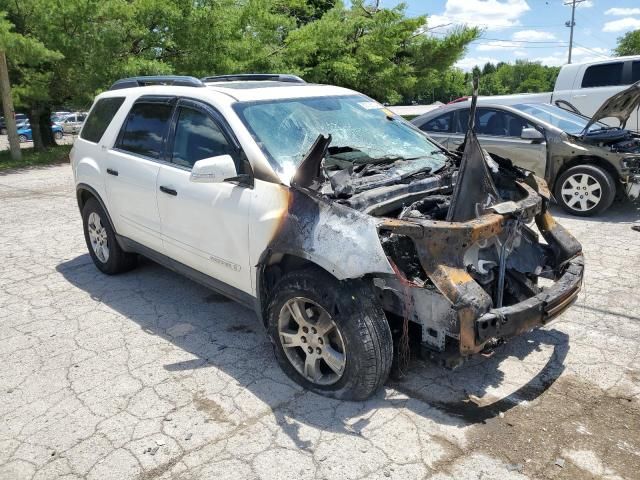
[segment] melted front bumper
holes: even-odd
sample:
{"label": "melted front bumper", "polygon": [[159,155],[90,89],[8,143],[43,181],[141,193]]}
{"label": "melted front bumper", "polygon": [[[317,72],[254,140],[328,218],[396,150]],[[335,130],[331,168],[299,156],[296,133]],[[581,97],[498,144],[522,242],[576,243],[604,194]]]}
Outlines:
{"label": "melted front bumper", "polygon": [[568,264],[565,271],[558,281],[540,293],[528,299],[516,304],[500,308],[493,308],[476,320],[475,325],[475,345],[482,345],[487,341],[493,338],[508,338],[540,326],[546,325],[572,305],[576,300],[581,288],[584,270],[584,262],[583,255],[581,254],[573,258]]}
{"label": "melted front bumper", "polygon": [[[556,222],[547,210],[549,195],[544,183],[539,180],[538,184],[519,184],[527,194],[519,202],[506,202],[493,210],[500,213],[488,213],[468,222],[419,221],[413,222],[386,220],[379,228],[410,237],[414,241],[420,262],[429,279],[441,294],[449,301],[455,319],[456,329],[448,334],[458,338],[460,356],[466,356],[480,351],[493,339],[507,338],[547,323],[564,311],[575,301],[582,284],[584,265],[581,245],[569,232]],[[494,300],[470,274],[464,260],[465,251],[472,245],[502,235],[509,222],[516,217],[525,223],[535,219],[538,229],[546,241],[545,247],[549,253],[554,274],[554,284],[519,302],[500,308],[494,308]],[[423,325],[433,323],[435,319],[424,319]],[[413,316],[420,316],[422,312],[413,312]]]}

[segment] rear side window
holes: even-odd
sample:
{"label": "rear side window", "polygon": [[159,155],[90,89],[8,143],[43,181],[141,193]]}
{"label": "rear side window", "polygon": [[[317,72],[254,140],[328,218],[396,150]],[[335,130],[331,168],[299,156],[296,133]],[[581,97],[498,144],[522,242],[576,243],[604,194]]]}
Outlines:
{"label": "rear side window", "polygon": [[172,105],[164,103],[146,103],[142,102],[134,104],[130,111],[116,147],[121,150],[157,159],[161,156],[163,146],[163,142],[167,132],[173,108]]}
{"label": "rear side window", "polygon": [[623,81],[622,77],[623,71],[623,62],[618,62],[614,63],[611,63],[589,66],[586,70],[583,78],[581,87],[584,88],[622,85]]}
{"label": "rear side window", "polygon": [[451,125],[452,113],[447,113],[437,117],[427,122],[420,127],[419,128],[424,131],[429,132],[451,132]]}
{"label": "rear side window", "polygon": [[111,97],[99,100],[91,111],[83,128],[80,137],[91,142],[98,143],[116,113],[124,101],[125,97]]}
{"label": "rear side window", "polygon": [[635,61],[633,62],[632,63],[632,83],[634,83],[638,81],[640,81],[640,61]]}

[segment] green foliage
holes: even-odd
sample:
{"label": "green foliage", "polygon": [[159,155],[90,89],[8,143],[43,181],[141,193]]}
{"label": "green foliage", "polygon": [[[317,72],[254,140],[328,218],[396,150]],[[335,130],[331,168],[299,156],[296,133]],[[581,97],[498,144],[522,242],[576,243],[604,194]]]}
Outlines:
{"label": "green foliage", "polygon": [[32,149],[22,149],[22,160],[18,161],[12,160],[8,150],[0,151],[0,172],[30,166],[41,166],[68,162],[71,145],[61,145],[40,151]]}
{"label": "green foliage", "polygon": [[437,78],[437,71],[444,71],[463,55],[466,46],[480,34],[477,29],[459,29],[442,38],[434,38],[423,33],[427,23],[425,17],[407,18],[403,4],[391,9],[371,7],[362,0],[353,0],[348,6],[337,0],[68,0],[51,3],[51,0],[0,0],[0,11],[6,11],[6,20],[0,20],[0,42],[11,35],[12,45],[20,42],[21,48],[6,48],[17,107],[24,110],[45,109],[55,105],[81,108],[89,106],[92,98],[118,78],[135,75],[175,73],[199,76],[228,73],[276,71],[298,73],[310,81],[337,84],[357,89],[382,101],[393,102],[417,98],[417,85],[424,85],[423,78]]}
{"label": "green foliage", "polygon": [[636,55],[640,55],[640,29],[628,32],[623,36],[618,38],[618,42],[617,46],[614,50],[615,55],[619,56]]}
{"label": "green foliage", "polygon": [[522,60],[516,60],[513,64],[501,63],[494,65],[490,63],[485,64],[480,73],[480,84],[479,93],[482,95],[494,95],[524,93],[531,93],[552,91],[559,71],[559,67],[554,67],[544,66],[539,63]]}

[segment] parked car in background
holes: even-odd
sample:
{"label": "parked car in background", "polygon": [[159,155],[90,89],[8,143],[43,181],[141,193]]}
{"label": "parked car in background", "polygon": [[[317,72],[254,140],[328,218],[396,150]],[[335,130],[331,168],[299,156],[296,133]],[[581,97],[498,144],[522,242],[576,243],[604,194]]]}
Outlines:
{"label": "parked car in background", "polygon": [[66,116],[61,125],[65,134],[77,134],[80,130],[85,121],[87,114],[86,112],[76,112]]}
{"label": "parked car in background", "polygon": [[[6,135],[7,133],[6,122],[4,117],[0,117],[0,134],[2,135]],[[28,118],[26,114],[20,113],[16,113],[15,116],[16,122],[17,124],[28,120]]]}
{"label": "parked car in background", "polygon": [[[586,216],[601,213],[609,207],[618,191],[631,200],[636,200],[640,195],[640,135],[626,130],[604,124],[601,119],[619,116],[622,123],[640,105],[640,81],[605,102],[592,119],[549,104],[528,103],[511,105],[479,104],[475,119],[479,142],[489,153],[510,159],[514,164],[527,169],[546,179],[560,205],[567,211],[575,215]],[[463,141],[467,132],[470,102],[456,102],[411,120],[415,125],[448,149],[455,150]]]}
{"label": "parked car in background", "polygon": [[52,124],[54,124],[62,126],[62,124],[66,118],[67,116],[71,114],[71,112],[55,112],[50,116]]}
{"label": "parked car in background", "polygon": [[[17,125],[18,134],[20,142],[22,143],[33,140],[32,131],[29,120]],[[55,139],[59,140],[63,138],[63,131],[61,127],[57,125],[52,125],[51,128]]]}
{"label": "parked car in background", "polygon": [[[568,108],[574,107],[579,113],[588,117],[592,117],[605,100],[636,82],[640,81],[640,55],[635,55],[581,63],[566,64],[562,67],[556,80],[553,92],[479,97],[479,104],[487,103],[506,105],[541,103],[546,103]],[[640,114],[637,107],[629,116],[625,128],[636,131],[640,130]],[[601,121],[611,126],[618,126],[617,121],[602,117]],[[454,101],[469,101],[469,98],[462,98]]]}

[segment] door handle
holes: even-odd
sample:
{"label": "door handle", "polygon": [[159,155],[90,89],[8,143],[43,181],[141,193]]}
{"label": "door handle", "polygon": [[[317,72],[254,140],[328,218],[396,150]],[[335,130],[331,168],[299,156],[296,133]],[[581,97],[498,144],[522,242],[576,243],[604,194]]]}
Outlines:
{"label": "door handle", "polygon": [[173,196],[177,196],[177,191],[174,189],[169,188],[164,186],[160,186],[159,188],[162,192]]}
{"label": "door handle", "polygon": [[118,171],[108,168],[107,167],[106,172],[109,174],[114,176],[118,176],[119,175]]}

